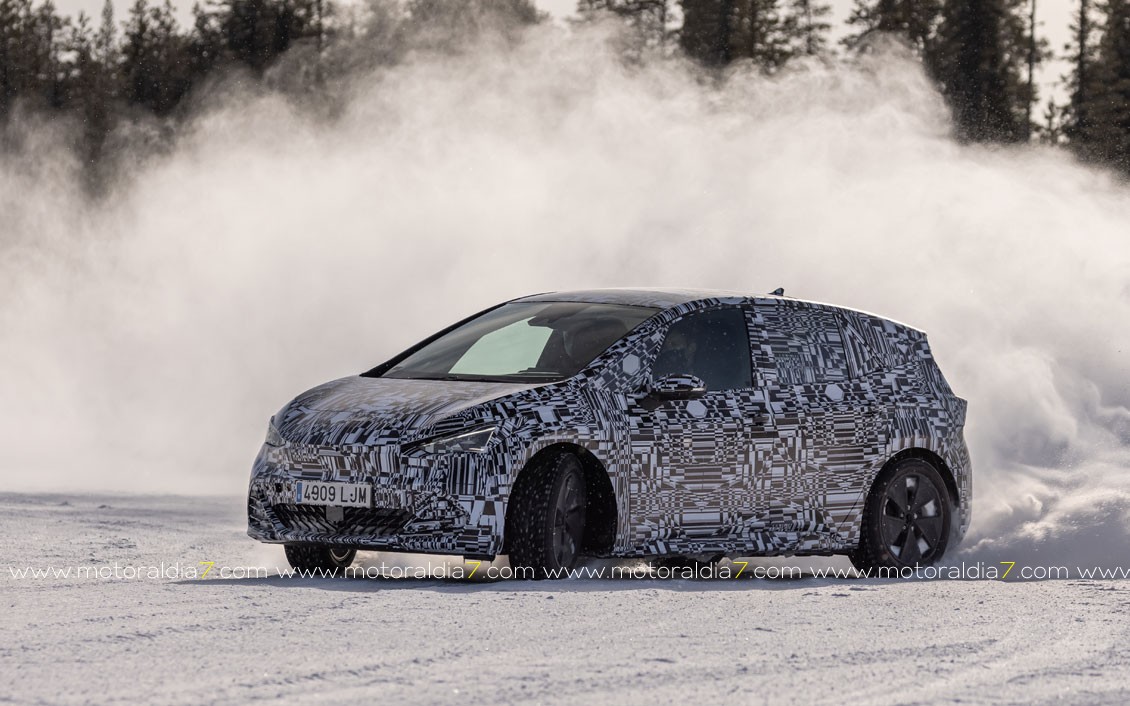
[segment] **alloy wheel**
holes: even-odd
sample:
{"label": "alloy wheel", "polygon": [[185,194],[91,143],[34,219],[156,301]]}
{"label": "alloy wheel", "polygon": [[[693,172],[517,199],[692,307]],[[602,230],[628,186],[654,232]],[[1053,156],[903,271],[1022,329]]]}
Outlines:
{"label": "alloy wheel", "polygon": [[882,506],[881,535],[884,544],[899,563],[907,566],[930,561],[938,548],[942,544],[944,523],[941,491],[927,478],[916,473],[908,473],[895,479],[886,489]]}

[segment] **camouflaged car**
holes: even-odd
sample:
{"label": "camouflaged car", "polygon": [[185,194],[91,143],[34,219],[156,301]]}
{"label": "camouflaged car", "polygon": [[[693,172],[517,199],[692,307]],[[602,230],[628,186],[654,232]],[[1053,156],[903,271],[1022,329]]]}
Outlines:
{"label": "camouflaged car", "polygon": [[706,561],[732,556],[847,554],[858,567],[899,567],[933,563],[965,530],[970,520],[971,468],[963,431],[967,403],[953,394],[932,355],[924,332],[860,311],[784,297],[673,290],[599,290],[538,294],[503,303],[450,326],[372,370],[323,384],[298,396],[275,414],[252,472],[248,497],[249,535],[261,541],[285,544],[288,560],[298,569],[332,571],[351,564],[358,550],[408,551],[488,559],[506,553],[512,567],[538,577],[562,575],[584,555]]}

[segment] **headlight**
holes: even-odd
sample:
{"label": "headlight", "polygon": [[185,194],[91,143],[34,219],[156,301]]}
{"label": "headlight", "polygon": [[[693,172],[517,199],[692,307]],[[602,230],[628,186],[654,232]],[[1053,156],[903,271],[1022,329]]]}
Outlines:
{"label": "headlight", "polygon": [[286,443],[275,425],[273,417],[269,423],[265,443],[267,446],[278,447],[282,446]]}
{"label": "headlight", "polygon": [[411,445],[408,450],[420,449],[429,454],[439,453],[462,452],[482,453],[497,431],[497,426],[489,426],[456,433],[431,439]]}

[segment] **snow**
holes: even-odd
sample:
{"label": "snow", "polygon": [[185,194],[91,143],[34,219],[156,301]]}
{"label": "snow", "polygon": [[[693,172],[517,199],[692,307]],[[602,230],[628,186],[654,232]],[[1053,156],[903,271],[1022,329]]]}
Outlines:
{"label": "snow", "polygon": [[767,703],[1125,703],[1130,697],[1130,582],[1069,580],[1033,582],[856,579],[572,580],[541,582],[371,578],[335,579],[269,578],[14,578],[12,571],[25,567],[103,566],[178,566],[185,575],[202,560],[232,567],[285,565],[280,549],[257,544],[243,535],[242,497],[0,495],[0,535],[5,537],[0,692],[11,703],[244,703],[265,700],[311,703],[409,701],[422,703],[571,702],[659,703],[689,700]]}

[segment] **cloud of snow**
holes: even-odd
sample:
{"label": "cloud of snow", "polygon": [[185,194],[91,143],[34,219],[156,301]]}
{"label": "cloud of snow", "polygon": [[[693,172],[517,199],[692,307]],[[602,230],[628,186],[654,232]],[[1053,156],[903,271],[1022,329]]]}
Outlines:
{"label": "cloud of snow", "polygon": [[783,285],[790,294],[874,311],[925,328],[952,386],[971,402],[967,431],[976,470],[974,525],[965,545],[968,557],[1104,557],[1130,539],[1130,328],[1130,190],[1050,149],[962,147],[951,140],[944,106],[916,63],[893,54],[798,67],[774,79],[737,73],[721,89],[675,62],[625,68],[610,55],[605,35],[540,28],[518,48],[436,58],[425,56],[365,80],[334,123],[305,115],[277,97],[247,97],[201,115],[171,155],[137,166],[112,198],[95,204],[83,199],[71,164],[48,133],[28,128],[40,145],[25,158],[0,161],[0,436],[6,490],[112,490],[239,494],[269,416],[294,394],[319,382],[367,368],[453,320],[502,299],[544,290],[604,286],[690,286],[764,292]]}

